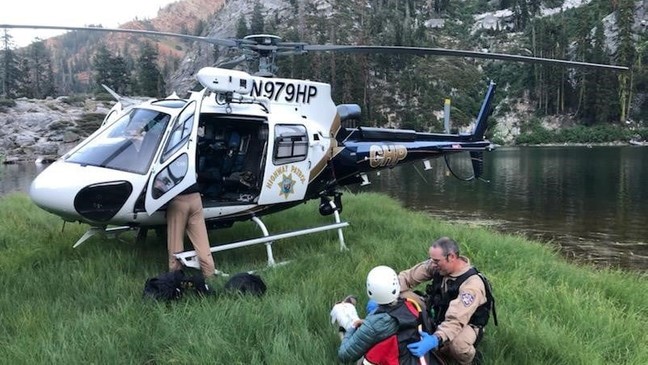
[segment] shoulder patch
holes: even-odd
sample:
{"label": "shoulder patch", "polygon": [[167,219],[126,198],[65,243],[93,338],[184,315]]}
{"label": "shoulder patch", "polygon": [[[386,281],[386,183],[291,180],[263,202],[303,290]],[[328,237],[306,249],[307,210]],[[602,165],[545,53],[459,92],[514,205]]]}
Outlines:
{"label": "shoulder patch", "polygon": [[474,299],[475,299],[473,295],[467,292],[462,292],[460,295],[461,302],[467,307],[471,305],[474,301]]}

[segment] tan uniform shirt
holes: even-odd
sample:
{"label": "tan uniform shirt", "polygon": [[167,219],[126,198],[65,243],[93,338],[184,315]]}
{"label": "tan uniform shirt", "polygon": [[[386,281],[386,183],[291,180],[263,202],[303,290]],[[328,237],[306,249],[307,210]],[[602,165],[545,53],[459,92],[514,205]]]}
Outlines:
{"label": "tan uniform shirt", "polygon": [[[440,336],[444,342],[452,341],[462,330],[466,326],[478,307],[487,302],[486,297],[484,283],[478,276],[474,275],[466,280],[460,287],[458,296],[450,302],[444,321],[438,326],[435,334]],[[418,264],[411,268],[399,273],[399,280],[401,287],[401,292],[408,291],[422,283],[431,280],[436,270],[436,266],[431,260],[427,260]],[[465,269],[451,276],[443,277],[442,290],[447,290],[447,280],[452,280],[468,271],[471,267],[470,262],[466,257],[462,256],[460,258],[467,263]]]}

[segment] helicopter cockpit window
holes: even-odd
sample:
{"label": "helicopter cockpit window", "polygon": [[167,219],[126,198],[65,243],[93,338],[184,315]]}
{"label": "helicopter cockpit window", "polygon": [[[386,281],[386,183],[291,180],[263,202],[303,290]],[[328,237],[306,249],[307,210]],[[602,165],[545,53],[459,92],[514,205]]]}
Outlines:
{"label": "helicopter cockpit window", "polygon": [[142,174],[146,173],[155,154],[169,122],[171,118],[169,114],[142,108],[134,108],[125,114],[85,145],[68,157],[66,161],[86,165],[97,166]]}
{"label": "helicopter cockpit window", "polygon": [[[162,164],[165,161],[187,142],[191,134],[194,120],[194,108],[191,104],[182,111],[177,120],[170,135],[164,150],[161,160]],[[191,103],[195,105],[195,102]]]}
{"label": "helicopter cockpit window", "polygon": [[300,125],[277,125],[275,128],[275,145],[273,157],[273,163],[277,165],[294,162],[301,161],[306,158],[308,149],[308,135],[305,127]]}

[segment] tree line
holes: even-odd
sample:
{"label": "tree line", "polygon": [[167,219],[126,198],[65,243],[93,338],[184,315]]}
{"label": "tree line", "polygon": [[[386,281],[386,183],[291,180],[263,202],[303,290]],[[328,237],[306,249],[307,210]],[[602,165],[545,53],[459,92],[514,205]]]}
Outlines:
{"label": "tree line", "polygon": [[[236,25],[236,38],[261,33],[279,34],[284,40],[321,44],[389,45],[473,49],[485,48],[492,52],[508,53],[600,63],[612,63],[630,67],[632,71],[624,73],[543,65],[455,58],[420,57],[403,55],[315,53],[278,58],[279,77],[316,80],[330,83],[335,103],[357,103],[362,107],[364,120],[374,124],[438,131],[442,125],[433,111],[443,109],[443,99],[452,98],[453,125],[466,125],[473,121],[488,81],[493,78],[500,86],[498,93],[500,101],[522,99],[534,104],[537,115],[570,114],[587,125],[621,122],[631,118],[640,120],[648,118],[648,72],[642,67],[648,55],[648,41],[643,33],[633,32],[634,0],[593,0],[588,4],[550,16],[540,16],[542,9],[561,6],[565,0],[522,0],[470,1],[433,0],[424,2],[409,0],[332,1],[332,9],[339,9],[334,16],[325,17],[314,2],[289,0],[295,11],[281,18],[256,1],[250,14],[241,14]],[[19,55],[8,46],[6,31],[1,56],[3,95],[38,97],[63,90],[47,89],[48,82],[58,88],[68,88],[77,81],[70,69],[86,62],[92,71],[95,88],[104,83],[121,93],[163,96],[165,87],[163,75],[169,75],[177,65],[167,62],[164,70],[158,68],[156,47],[148,43],[141,44],[140,57],[133,59],[127,51],[114,54],[101,45],[90,60],[74,60],[75,64],[50,65],[45,50],[33,45]],[[472,29],[475,14],[510,8],[512,16],[494,29]],[[215,47],[213,58],[223,60],[232,53]],[[429,19],[443,22],[442,26],[430,26]],[[616,32],[610,41],[610,24],[615,25]],[[60,71],[53,76],[47,71],[53,68]],[[95,37],[74,32],[75,37]]]}
{"label": "tree line", "polygon": [[36,41],[20,53],[12,49],[12,37],[5,29],[0,39],[2,46],[2,51],[0,51],[0,63],[1,67],[0,80],[0,97],[5,98],[11,98],[24,97],[41,99],[50,96],[55,96],[56,92],[52,63],[47,49],[42,41]]}
{"label": "tree line", "polygon": [[[637,52],[637,45],[645,44],[645,38],[643,34],[634,35],[631,27],[634,22],[634,0],[616,0],[614,1],[593,1],[587,8],[577,11],[563,12],[550,17],[541,17],[529,18],[538,12],[529,7],[525,12],[517,12],[515,16],[524,24],[525,45],[534,56],[551,58],[568,59],[585,62],[622,65],[630,68],[630,72],[617,72],[586,68],[568,69],[564,67],[529,65],[530,72],[525,73],[524,86],[530,93],[537,110],[543,115],[572,113],[587,125],[621,121],[634,117],[641,117],[642,103],[634,103],[637,110],[633,110],[633,95],[637,92],[646,92],[644,85],[646,81],[641,62],[646,56],[645,52]],[[609,39],[605,37],[606,27],[612,28],[603,21],[608,14],[613,14],[607,20],[616,27],[616,35]],[[525,1],[510,0],[519,4]]]}
{"label": "tree line", "polygon": [[[0,38],[0,98],[12,99],[21,97],[41,99],[58,96],[62,93],[77,89],[73,85],[82,83],[78,76],[70,70],[68,63],[61,62],[55,72],[52,51],[46,46],[44,41],[37,39],[24,49],[15,50],[12,37],[5,28]],[[90,81],[91,91],[97,93],[106,92],[100,85],[105,84],[117,92],[134,95],[144,95],[154,97],[161,97],[166,96],[166,85],[157,61],[159,56],[157,48],[149,42],[143,42],[139,48],[139,55],[134,59],[127,54],[112,54],[104,44],[99,44],[96,52],[89,62],[93,74],[84,84]]]}
{"label": "tree line", "polygon": [[[562,11],[550,16],[542,16],[542,9],[561,7],[565,0],[434,1],[420,2],[412,0],[373,0],[349,3],[339,0],[332,5],[341,11],[333,17],[324,18],[313,3],[293,1],[295,12],[291,18],[278,21],[257,2],[251,15],[241,15],[237,24],[237,36],[253,33],[281,33],[284,39],[320,44],[328,43],[339,44],[445,47],[464,49],[486,48],[491,52],[514,53],[532,56],[628,66],[629,72],[604,71],[600,69],[578,68],[509,62],[374,54],[369,55],[318,53],[279,59],[280,76],[321,80],[331,84],[334,102],[343,103],[357,103],[361,105],[364,119],[380,125],[395,125],[408,128],[439,130],[441,123],[430,110],[441,110],[444,98],[452,98],[452,118],[455,125],[465,125],[473,121],[489,78],[501,85],[497,94],[512,100],[527,100],[535,106],[537,116],[569,114],[586,125],[621,123],[630,119],[645,120],[648,116],[648,73],[643,66],[648,56],[648,40],[643,32],[634,32],[634,0],[594,0],[577,8]],[[472,29],[475,14],[510,8],[512,15],[494,29]],[[431,19],[443,21],[443,26],[431,27],[425,23]]]}

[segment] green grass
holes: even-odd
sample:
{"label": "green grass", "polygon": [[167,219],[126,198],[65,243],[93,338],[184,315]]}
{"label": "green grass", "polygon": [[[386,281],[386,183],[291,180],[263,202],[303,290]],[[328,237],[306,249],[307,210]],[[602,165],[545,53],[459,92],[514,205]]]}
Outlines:
{"label": "green grass", "polygon": [[[648,279],[644,274],[599,269],[568,263],[546,246],[517,237],[441,222],[403,208],[395,201],[379,194],[346,195],[343,217],[352,224],[344,232],[350,251],[339,253],[336,233],[328,232],[276,242],[273,249],[277,260],[292,260],[288,265],[260,271],[269,288],[264,298],[243,298],[220,295],[206,298],[186,297],[176,303],[157,303],[141,299],[144,280],[166,270],[166,247],[152,233],[143,245],[95,237],[75,250],[71,247],[87,227],[68,223],[63,233],[61,220],[36,208],[25,195],[17,194],[0,199],[0,345],[0,362],[10,364],[62,363],[133,364],[335,364],[339,340],[328,315],[332,303],[351,293],[360,295],[362,309],[366,300],[363,290],[366,274],[374,265],[387,264],[400,271],[425,258],[430,241],[444,234],[456,238],[466,253],[491,280],[498,301],[499,327],[490,326],[482,346],[488,364],[648,364]],[[268,228],[274,233],[333,221],[316,213],[316,201],[265,218]],[[228,273],[265,267],[265,247],[257,246],[215,255],[217,266]],[[230,229],[211,232],[212,242],[231,241],[259,234],[252,223],[239,223]],[[132,241],[132,233],[121,237]],[[222,286],[224,278],[215,283]]]}

